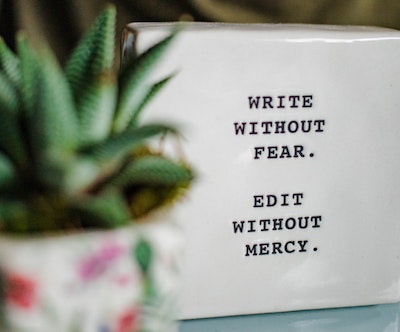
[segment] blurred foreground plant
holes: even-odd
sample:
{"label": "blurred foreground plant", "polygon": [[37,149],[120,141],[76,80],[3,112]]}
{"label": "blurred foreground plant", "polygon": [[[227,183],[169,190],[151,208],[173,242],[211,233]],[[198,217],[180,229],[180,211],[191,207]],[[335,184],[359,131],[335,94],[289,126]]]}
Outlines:
{"label": "blurred foreground plant", "polygon": [[125,225],[155,209],[173,201],[185,191],[193,178],[191,168],[183,161],[172,160],[159,151],[152,150],[149,140],[159,139],[167,135],[177,135],[176,129],[164,124],[139,125],[138,120],[140,114],[147,104],[168,82],[172,75],[152,84],[147,81],[149,75],[176,35],[173,33],[134,59],[118,73],[113,70],[114,54],[115,7],[108,6],[76,48],[63,71],[58,65],[51,51],[45,47],[36,52],[21,33],[17,37],[17,54],[12,53],[3,41],[0,42],[0,227],[2,232],[21,233],[43,232],[67,229],[113,228]]}

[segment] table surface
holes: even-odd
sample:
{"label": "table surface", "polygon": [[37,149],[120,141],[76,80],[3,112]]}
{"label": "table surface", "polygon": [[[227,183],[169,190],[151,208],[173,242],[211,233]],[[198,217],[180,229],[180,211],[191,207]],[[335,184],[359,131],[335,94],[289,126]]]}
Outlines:
{"label": "table surface", "polygon": [[330,332],[334,331],[347,332],[400,332],[400,303],[395,304],[390,304],[350,308],[330,309],[269,314],[212,318],[181,321],[180,326],[180,332],[258,332],[262,331],[307,332]]}

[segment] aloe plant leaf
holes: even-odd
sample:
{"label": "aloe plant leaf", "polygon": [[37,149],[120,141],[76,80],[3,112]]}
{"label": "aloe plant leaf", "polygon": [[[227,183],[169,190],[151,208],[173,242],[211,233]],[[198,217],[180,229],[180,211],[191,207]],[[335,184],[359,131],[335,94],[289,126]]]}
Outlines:
{"label": "aloe plant leaf", "polygon": [[74,96],[79,96],[82,90],[90,80],[107,70],[111,69],[113,65],[114,55],[114,39],[116,15],[116,11],[114,5],[109,5],[101,14],[84,37],[80,41],[67,63],[65,72],[73,90]]}
{"label": "aloe plant leaf", "polygon": [[130,220],[130,215],[123,197],[121,194],[115,191],[110,191],[97,196],[93,196],[86,200],[78,201],[72,207],[74,213],[78,215],[82,227],[87,228],[95,227],[108,228],[114,228],[123,226],[128,224]]}
{"label": "aloe plant leaf", "polygon": [[69,88],[64,75],[50,52],[45,52],[42,56],[45,60],[41,67],[42,75],[42,84],[39,99],[39,108],[35,111],[42,122],[40,126],[44,130],[44,134],[48,135],[46,139],[48,143],[58,149],[71,149],[75,148],[78,140],[78,124],[76,116],[75,108]]}
{"label": "aloe plant leaf", "polygon": [[66,75],[71,88],[76,105],[80,124],[81,141],[85,144],[91,142],[99,141],[107,136],[111,128],[110,124],[114,113],[116,93],[116,83],[115,79],[111,73],[113,68],[115,40],[114,41],[116,14],[115,7],[110,4],[102,13],[85,36],[78,45],[74,51],[66,66]]}
{"label": "aloe plant leaf", "polygon": [[119,132],[125,129],[129,123],[136,109],[141,105],[143,101],[149,93],[150,85],[146,80],[158,63],[161,57],[166,51],[177,34],[174,32],[156,44],[140,55],[133,61],[125,66],[121,72],[119,81],[120,83],[120,97],[114,122],[114,131]]}
{"label": "aloe plant leaf", "polygon": [[104,162],[110,160],[116,160],[131,152],[134,148],[143,144],[146,139],[170,132],[174,132],[174,129],[165,125],[156,125],[147,125],[126,130],[124,132],[114,135],[100,143],[89,146],[81,150],[82,153],[87,156],[93,158],[99,162]]}
{"label": "aloe plant leaf", "polygon": [[150,102],[167,84],[175,75],[176,74],[172,74],[156,83],[151,86],[147,92],[147,93],[143,98],[136,108],[132,110],[132,116],[127,127],[127,128],[131,128],[137,126],[138,124],[138,120],[142,111]]}
{"label": "aloe plant leaf", "polygon": [[17,46],[18,54],[20,59],[21,85],[20,89],[21,93],[22,108],[24,112],[24,116],[33,113],[35,108],[37,107],[37,97],[39,93],[38,77],[39,75],[39,63],[35,53],[28,43],[25,35],[21,33],[17,35]]}
{"label": "aloe plant leaf", "polygon": [[21,55],[21,69],[22,75],[21,84],[24,112],[22,112],[25,140],[29,145],[29,154],[34,166],[34,176],[43,184],[62,188],[62,181],[65,171],[65,163],[76,146],[78,136],[77,131],[78,125],[71,94],[63,74],[54,57],[49,50],[43,49],[39,57],[36,53],[24,39],[19,39],[19,51]]}
{"label": "aloe plant leaf", "polygon": [[78,112],[80,127],[80,137],[79,141],[82,146],[92,143],[98,142],[105,138],[109,133],[111,129],[111,123],[113,118],[117,92],[115,81],[105,82],[102,79],[85,88],[87,89],[83,92],[82,97],[77,104],[77,109],[81,110]]}
{"label": "aloe plant leaf", "polygon": [[175,186],[183,183],[187,183],[192,180],[193,174],[189,168],[168,159],[160,155],[148,155],[150,156],[145,156],[135,159],[131,162],[113,179],[112,184],[118,186],[146,185],[149,186]]}
{"label": "aloe plant leaf", "polygon": [[4,152],[13,162],[21,168],[25,167],[28,161],[28,157],[26,151],[23,138],[21,134],[19,120],[19,102],[17,93],[7,78],[0,72],[0,150]]}
{"label": "aloe plant leaf", "polygon": [[13,165],[5,155],[0,153],[0,183],[1,183],[5,180],[9,179],[14,173]]}
{"label": "aloe plant leaf", "polygon": [[19,98],[17,90],[12,86],[12,84],[4,72],[0,71],[0,107],[5,107],[10,111],[16,113],[18,112],[19,104]]}
{"label": "aloe plant leaf", "polygon": [[0,197],[9,197],[11,192],[15,191],[15,188],[19,188],[16,185],[17,180],[16,179],[15,169],[14,169],[13,165],[5,155],[0,154]]}
{"label": "aloe plant leaf", "polygon": [[19,59],[7,46],[3,38],[0,37],[0,71],[2,71],[10,81],[13,85],[15,87],[19,86],[20,78]]}
{"label": "aloe plant leaf", "polygon": [[142,216],[157,208],[165,205],[174,201],[183,194],[193,178],[193,173],[186,165],[169,160],[160,155],[146,155],[133,160],[105,184],[105,188],[109,187],[122,189],[126,194],[131,214],[134,218]]}
{"label": "aloe plant leaf", "polygon": [[93,159],[89,158],[84,158],[77,156],[70,164],[66,171],[64,191],[69,195],[73,195],[78,192],[82,192],[92,185],[96,179],[100,176],[102,170],[98,163],[96,163]]}

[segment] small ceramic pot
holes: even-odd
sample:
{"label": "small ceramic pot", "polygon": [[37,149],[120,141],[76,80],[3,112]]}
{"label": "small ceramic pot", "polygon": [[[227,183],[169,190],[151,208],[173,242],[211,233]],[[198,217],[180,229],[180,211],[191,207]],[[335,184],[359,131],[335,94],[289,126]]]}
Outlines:
{"label": "small ceramic pot", "polygon": [[0,260],[2,291],[1,296],[1,331],[58,332],[84,331],[91,332],[176,331],[175,314],[175,300],[178,273],[179,257],[182,251],[182,242],[179,230],[172,221],[159,220],[110,231],[100,231],[66,235],[61,235],[25,239],[6,237],[0,238]]}

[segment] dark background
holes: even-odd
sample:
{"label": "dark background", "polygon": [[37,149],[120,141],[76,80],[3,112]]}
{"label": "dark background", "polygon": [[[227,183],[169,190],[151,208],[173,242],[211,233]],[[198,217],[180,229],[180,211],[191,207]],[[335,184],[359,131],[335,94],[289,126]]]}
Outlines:
{"label": "dark background", "polygon": [[[235,22],[300,23],[354,25],[371,25],[394,28],[400,28],[400,0],[114,0],[109,2],[116,3],[118,10],[118,35],[126,23],[134,21],[176,21],[181,20]],[[102,0],[0,0],[0,33],[13,49],[15,31],[22,29],[26,30],[32,41],[36,43],[45,38],[55,51],[61,62],[64,62],[73,47],[107,2]]]}

